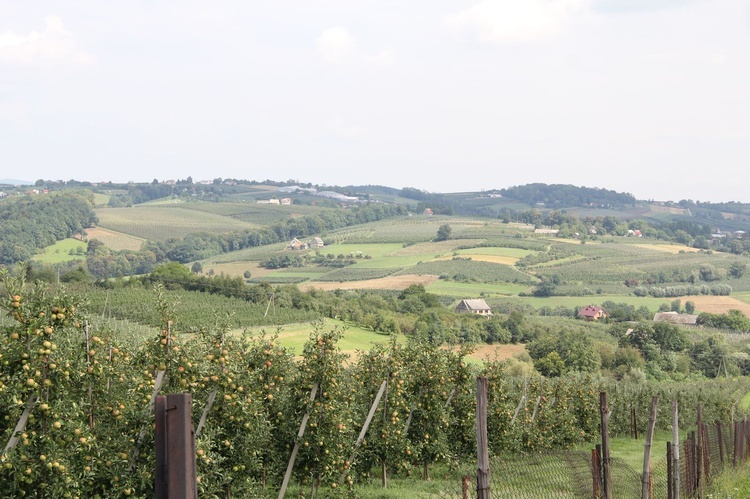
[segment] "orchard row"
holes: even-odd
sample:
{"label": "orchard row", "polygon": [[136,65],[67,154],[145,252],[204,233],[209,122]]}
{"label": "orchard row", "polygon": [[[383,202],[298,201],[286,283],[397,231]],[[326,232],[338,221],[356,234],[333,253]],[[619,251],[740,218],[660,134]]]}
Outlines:
{"label": "orchard row", "polygon": [[[534,451],[597,440],[599,429],[598,391],[607,388],[613,401],[612,432],[628,430],[631,405],[645,414],[651,395],[658,390],[665,405],[675,398],[686,408],[702,401],[705,419],[728,420],[749,388],[746,380],[721,380],[691,385],[608,386],[601,378],[588,375],[516,378],[506,372],[503,362],[466,363],[467,347],[452,351],[414,342],[377,345],[351,359],[336,346],[343,332],[313,325],[301,358],[296,358],[272,336],[240,337],[227,334],[228,326],[220,323],[193,333],[176,330],[170,307],[159,294],[154,301],[163,320],[159,333],[136,344],[126,343],[107,330],[94,330],[80,314],[76,297],[31,286],[6,276],[3,307],[15,321],[0,333],[0,433],[5,450],[0,458],[0,489],[11,496],[82,497],[152,496],[154,467],[153,420],[149,407],[156,393],[190,392],[193,396],[194,424],[201,429],[196,444],[200,495],[249,497],[278,489],[295,443],[300,445],[294,471],[296,481],[343,493],[371,474],[411,474],[417,469],[426,476],[433,462],[472,460],[475,452],[475,376],[489,377],[489,441],[491,453]],[[385,389],[361,447],[354,447],[376,394],[385,380]],[[303,415],[310,417],[303,437],[296,439]],[[666,416],[658,424],[668,428]]]}

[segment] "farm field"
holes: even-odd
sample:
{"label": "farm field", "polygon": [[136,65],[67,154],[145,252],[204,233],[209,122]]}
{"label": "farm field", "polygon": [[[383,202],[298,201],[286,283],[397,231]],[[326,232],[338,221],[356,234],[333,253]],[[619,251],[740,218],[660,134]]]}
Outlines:
{"label": "farm field", "polygon": [[67,238],[45,248],[42,253],[35,255],[32,260],[44,264],[53,264],[71,261],[72,260],[85,260],[86,243],[77,239],[71,238]]}
{"label": "farm field", "polygon": [[669,244],[661,244],[656,243],[652,244],[634,244],[634,246],[660,251],[662,251],[673,254],[678,254],[682,252],[691,252],[695,253],[700,252],[700,249],[687,247],[683,245]]}
{"label": "farm field", "polygon": [[518,293],[530,290],[530,286],[510,283],[493,283],[459,282],[436,279],[426,286],[427,291],[440,295],[455,297],[505,297],[516,296]]}
{"label": "farm field", "polygon": [[298,286],[303,290],[308,290],[313,288],[325,291],[331,291],[337,289],[347,290],[364,289],[401,290],[406,288],[413,284],[421,284],[426,287],[431,283],[437,280],[438,276],[426,275],[399,275],[376,279],[372,279],[361,281],[337,282],[322,282],[318,281],[312,282],[307,282]]}
{"label": "farm field", "polygon": [[128,208],[101,208],[96,210],[100,226],[112,230],[137,237],[157,241],[162,241],[174,237],[180,237],[193,232],[204,232],[225,233],[230,231],[256,227],[256,225],[239,221],[229,217],[188,209],[181,206],[163,205],[139,205]]}
{"label": "farm field", "polygon": [[[317,327],[327,330],[337,328],[345,332],[338,344],[342,352],[351,357],[356,355],[358,351],[367,351],[375,344],[387,344],[390,340],[390,335],[377,332],[335,319],[326,318],[315,323],[302,323],[285,325],[276,329],[265,327],[256,327],[243,330],[237,329],[232,330],[232,334],[243,334],[253,336],[278,334],[278,340],[279,344],[291,350],[295,356],[301,355],[304,344],[309,338],[310,333]],[[468,356],[478,362],[488,359],[493,360],[505,360],[526,350],[523,344],[501,344],[495,345],[481,344]],[[403,335],[397,335],[397,341],[402,344],[408,339]]]}
{"label": "farm field", "polygon": [[107,194],[95,193],[94,196],[94,202],[95,206],[99,207],[102,206],[106,206],[109,202],[111,196]]}
{"label": "farm field", "polygon": [[[345,332],[342,338],[338,343],[341,352],[351,357],[356,355],[357,351],[367,351],[375,344],[387,344],[390,340],[390,335],[377,332],[338,320],[328,318],[314,323],[300,323],[284,325],[276,329],[266,327],[260,328],[256,327],[243,330],[232,330],[233,334],[245,334],[253,336],[265,333],[266,335],[278,333],[279,344],[291,350],[295,356],[301,356],[304,345],[309,339],[310,333],[319,328],[327,331],[336,328]],[[398,343],[405,343],[406,337],[402,335],[398,335]]]}
{"label": "farm field", "polygon": [[88,240],[95,239],[101,241],[104,245],[113,250],[132,250],[134,251],[140,249],[143,244],[146,240],[142,238],[107,229],[100,227],[94,227],[86,230]]}

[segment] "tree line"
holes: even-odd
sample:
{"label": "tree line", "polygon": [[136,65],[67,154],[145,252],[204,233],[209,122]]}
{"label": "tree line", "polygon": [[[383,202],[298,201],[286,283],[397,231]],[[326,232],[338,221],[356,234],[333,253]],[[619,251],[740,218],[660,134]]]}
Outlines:
{"label": "tree line", "polygon": [[0,264],[9,265],[31,259],[39,250],[60,240],[82,233],[86,229],[96,224],[98,220],[93,210],[93,195],[86,191],[69,191],[62,193],[7,198],[0,203],[0,220],[2,224],[2,233],[0,237]]}

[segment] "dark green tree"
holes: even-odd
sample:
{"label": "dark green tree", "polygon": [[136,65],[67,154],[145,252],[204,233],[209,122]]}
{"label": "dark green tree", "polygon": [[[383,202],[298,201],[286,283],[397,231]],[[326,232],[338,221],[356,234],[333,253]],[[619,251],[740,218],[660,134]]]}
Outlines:
{"label": "dark green tree", "polygon": [[444,224],[439,227],[437,232],[437,236],[434,241],[443,241],[451,239],[452,230],[449,224]]}

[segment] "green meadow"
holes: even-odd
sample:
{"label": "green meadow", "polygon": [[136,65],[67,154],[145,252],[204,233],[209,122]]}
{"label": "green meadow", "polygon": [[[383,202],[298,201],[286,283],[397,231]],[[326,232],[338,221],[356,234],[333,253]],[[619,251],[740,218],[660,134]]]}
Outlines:
{"label": "green meadow", "polygon": [[57,242],[52,245],[45,248],[42,253],[38,254],[33,257],[33,261],[45,264],[54,264],[66,262],[74,260],[85,260],[87,244],[79,240],[71,238],[68,238]]}

